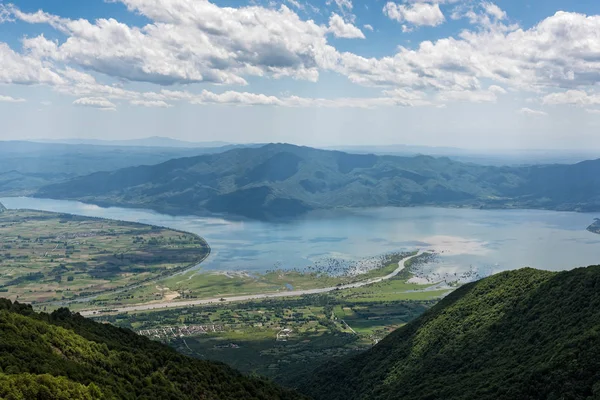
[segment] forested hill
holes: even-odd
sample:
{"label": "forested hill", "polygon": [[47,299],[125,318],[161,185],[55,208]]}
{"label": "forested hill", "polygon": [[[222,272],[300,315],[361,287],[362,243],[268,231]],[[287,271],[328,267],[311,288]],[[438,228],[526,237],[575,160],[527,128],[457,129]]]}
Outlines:
{"label": "forested hill", "polygon": [[312,209],[344,207],[397,206],[427,205],[508,208],[536,208],[589,211],[600,210],[600,160],[571,165],[558,165],[527,167],[494,167],[460,163],[447,158],[358,155],[283,144],[272,144],[257,148],[234,149],[223,153],[176,159],[158,165],[133,167],[110,172],[101,172],[41,188],[35,196],[62,199],[74,199],[102,205],[119,205],[150,208],[173,213],[225,212],[256,218],[293,216]]}
{"label": "forested hill", "polygon": [[351,359],[321,368],[298,386],[318,400],[453,399],[507,400],[520,399],[600,399],[600,265],[561,273],[553,273],[530,269],[502,273],[462,287],[448,296],[421,317],[391,334],[369,351]]}
{"label": "forested hill", "polygon": [[223,364],[194,359],[179,354],[169,347],[137,335],[130,331],[105,324],[99,324],[63,309],[58,310],[51,314],[37,314],[28,306],[0,299],[0,399],[48,399],[67,400],[90,399],[287,399],[299,399],[303,397],[264,380],[244,376]]}

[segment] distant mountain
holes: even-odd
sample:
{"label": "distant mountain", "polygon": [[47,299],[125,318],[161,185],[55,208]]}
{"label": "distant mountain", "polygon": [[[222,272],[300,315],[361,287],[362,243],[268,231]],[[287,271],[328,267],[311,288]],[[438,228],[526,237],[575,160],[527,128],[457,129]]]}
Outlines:
{"label": "distant mountain", "polygon": [[232,143],[220,141],[196,142],[184,141],[166,137],[155,136],[151,137],[138,139],[108,140],[94,139],[43,139],[31,140],[32,142],[49,143],[76,144],[111,146],[158,147],[194,148],[219,147],[234,145]]}
{"label": "distant mountain", "polygon": [[0,143],[0,194],[7,195],[18,194],[16,195],[28,194],[42,186],[99,171],[108,171],[136,165],[149,165],[163,162],[175,158],[220,152],[233,149],[240,146],[231,146],[212,148],[139,147],[115,146],[101,146],[77,144],[39,143],[24,141],[5,141]]}
{"label": "distant mountain", "polygon": [[112,399],[266,399],[294,400],[304,397],[259,378],[247,377],[221,363],[200,360],[184,356],[167,346],[137,335],[131,331],[88,320],[65,309],[60,309],[50,314],[37,314],[28,306],[0,299],[0,399],[67,399],[71,400]]}
{"label": "distant mountain", "polygon": [[481,165],[508,166],[538,165],[559,163],[564,164],[571,164],[596,158],[600,155],[600,151],[588,150],[518,149],[506,150],[499,150],[467,149],[447,147],[400,145],[368,145],[364,146],[354,145],[342,146],[327,147],[326,149],[344,151],[348,153],[405,156],[428,155],[436,157],[447,157],[456,161],[479,164]]}
{"label": "distant mountain", "polygon": [[494,400],[581,399],[600,399],[600,265],[561,273],[554,273],[530,269],[502,273],[459,288],[417,319],[389,335],[370,350],[357,356],[320,367],[303,380],[295,381],[299,388],[317,400],[381,400],[394,399],[411,400],[434,399],[454,400],[463,399]]}
{"label": "distant mountain", "polygon": [[222,153],[171,160],[158,165],[127,168],[112,172],[97,173],[40,189],[35,196],[62,199],[74,199],[97,204],[142,207],[175,213],[223,212],[254,218],[286,217],[300,214],[308,210],[343,207],[402,206],[428,205],[491,208],[537,208],[588,211],[600,210],[600,160],[571,165],[559,165],[524,167],[495,167],[461,163],[450,159],[426,156],[404,157],[348,154],[343,152],[322,150],[285,144],[272,144],[257,148],[236,149]]}
{"label": "distant mountain", "polygon": [[596,218],[594,222],[589,226],[588,226],[587,230],[593,233],[600,234],[600,219]]}
{"label": "distant mountain", "polygon": [[7,210],[5,206],[1,203],[0,204],[0,213],[1,213]]}

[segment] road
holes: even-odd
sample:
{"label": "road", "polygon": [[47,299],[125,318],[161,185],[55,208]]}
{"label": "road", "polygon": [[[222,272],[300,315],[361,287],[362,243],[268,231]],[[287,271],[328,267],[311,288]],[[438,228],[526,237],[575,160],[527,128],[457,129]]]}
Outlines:
{"label": "road", "polygon": [[[322,288],[291,291],[237,296],[190,300],[184,301],[177,301],[154,303],[150,303],[112,308],[110,313],[119,313],[161,309],[176,308],[216,303],[237,302],[262,299],[288,297],[325,293],[337,290],[356,288],[376,283],[393,278],[403,270],[405,262],[424,253],[421,249],[415,255],[403,258],[398,263],[398,268],[391,273],[384,276],[367,280],[344,285]],[[84,316],[90,316],[96,314],[99,310],[86,310],[79,313]]]}

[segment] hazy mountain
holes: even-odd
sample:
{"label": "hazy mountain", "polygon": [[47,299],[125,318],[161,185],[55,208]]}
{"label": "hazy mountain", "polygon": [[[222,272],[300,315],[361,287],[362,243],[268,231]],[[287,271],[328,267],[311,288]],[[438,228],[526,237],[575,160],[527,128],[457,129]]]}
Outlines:
{"label": "hazy mountain", "polygon": [[1,203],[0,204],[0,213],[4,212],[5,210],[6,212],[6,207]]}
{"label": "hazy mountain", "polygon": [[345,207],[399,206],[429,205],[507,208],[538,208],[591,211],[600,209],[600,160],[571,165],[559,165],[528,167],[495,167],[461,163],[450,159],[425,156],[410,157],[359,155],[281,144],[271,144],[258,148],[236,149],[222,153],[171,160],[158,165],[134,167],[104,173],[97,173],[40,189],[35,196],[63,199],[77,199],[92,203],[143,207],[176,213],[224,212],[257,218],[293,216],[311,209]]}
{"label": "hazy mountain", "polygon": [[232,143],[220,141],[196,142],[184,141],[166,137],[155,136],[151,137],[138,139],[110,140],[92,139],[80,139],[76,138],[70,139],[39,139],[31,140],[32,142],[49,143],[76,144],[80,144],[110,146],[156,147],[198,148],[215,147],[220,147],[233,145]]}
{"label": "hazy mountain", "polygon": [[358,356],[329,364],[316,370],[307,379],[296,383],[304,392],[318,400],[453,399],[505,400],[522,399],[600,399],[600,266],[558,273],[527,269],[502,273],[459,288],[419,318],[389,335],[372,349]]}
{"label": "hazy mountain", "polygon": [[502,150],[481,150],[446,147],[402,145],[383,145],[361,146],[356,145],[352,146],[343,146],[327,147],[328,150],[337,150],[357,154],[365,154],[388,155],[405,156],[428,155],[436,157],[447,157],[453,160],[458,161],[483,165],[506,166],[535,165],[560,163],[565,164],[571,164],[591,159],[595,159],[600,156],[600,152],[584,150],[524,149]]}
{"label": "hazy mountain", "polygon": [[16,194],[26,194],[42,186],[99,171],[108,171],[135,165],[149,165],[163,162],[175,158],[226,151],[239,146],[231,146],[211,148],[138,147],[81,145],[52,143],[39,143],[23,141],[2,141],[0,145],[0,193],[5,195]]}
{"label": "hazy mountain", "polygon": [[281,388],[263,379],[247,377],[221,363],[200,360],[184,356],[167,346],[137,335],[133,332],[106,324],[95,323],[65,309],[60,309],[50,314],[37,314],[28,306],[0,299],[0,398],[5,399],[189,399],[299,399],[303,396]]}

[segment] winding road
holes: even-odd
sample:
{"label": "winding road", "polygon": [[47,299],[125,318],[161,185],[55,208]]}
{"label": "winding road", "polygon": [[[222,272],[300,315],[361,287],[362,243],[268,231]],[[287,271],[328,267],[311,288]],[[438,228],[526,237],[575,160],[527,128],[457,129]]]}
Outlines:
{"label": "winding road", "polygon": [[[217,303],[233,302],[237,302],[260,299],[288,297],[292,297],[304,295],[325,293],[337,290],[356,288],[388,280],[398,275],[405,267],[405,263],[411,259],[423,254],[424,250],[419,250],[415,255],[403,258],[398,263],[398,267],[391,273],[385,276],[379,277],[344,285],[322,288],[280,292],[236,296],[182,301],[176,301],[153,303],[149,303],[112,308],[110,312],[100,314],[109,314],[142,311],[160,309],[176,308]],[[79,313],[84,316],[91,316],[99,313],[99,310],[86,310]]]}

